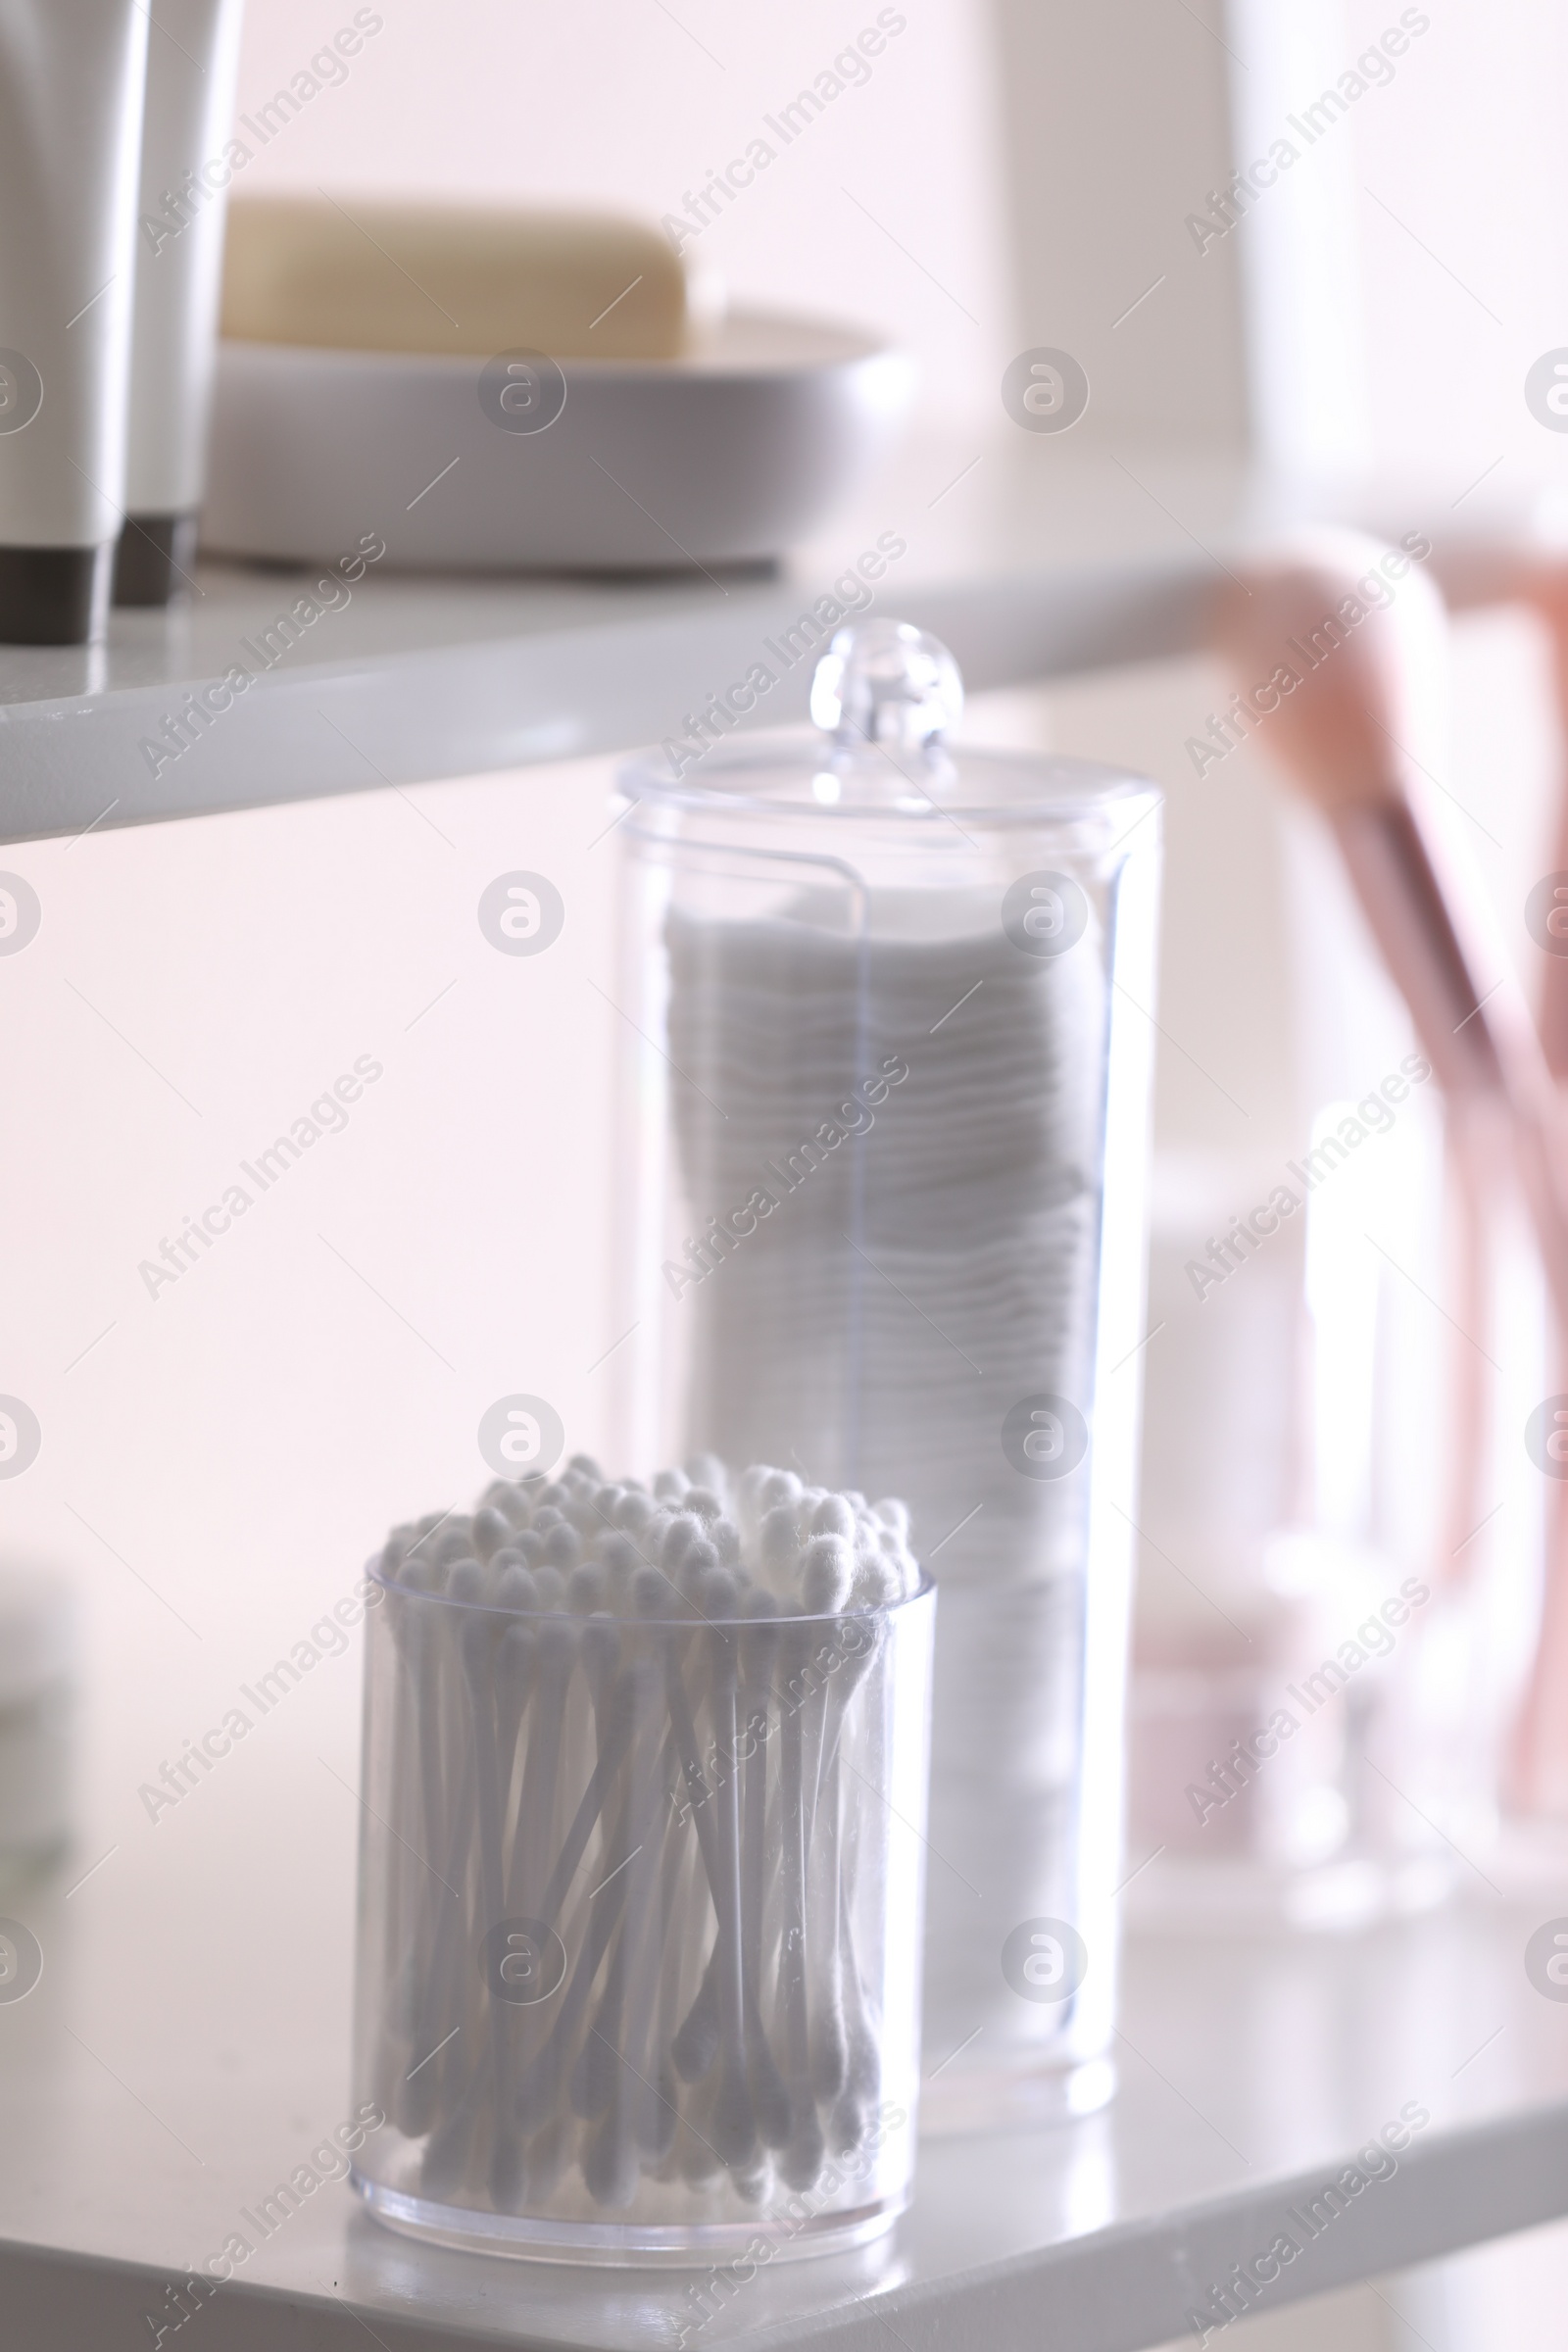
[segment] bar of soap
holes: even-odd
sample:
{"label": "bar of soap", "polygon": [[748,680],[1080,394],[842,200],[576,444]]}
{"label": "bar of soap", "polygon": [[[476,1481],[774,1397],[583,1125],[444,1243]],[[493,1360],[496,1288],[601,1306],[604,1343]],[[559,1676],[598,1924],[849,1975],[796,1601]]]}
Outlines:
{"label": "bar of soap", "polygon": [[301,196],[234,198],[228,211],[221,318],[225,339],[404,353],[490,356],[518,348],[542,351],[554,358],[663,359],[679,357],[690,341],[691,308],[683,264],[660,231],[635,220],[589,213]]}

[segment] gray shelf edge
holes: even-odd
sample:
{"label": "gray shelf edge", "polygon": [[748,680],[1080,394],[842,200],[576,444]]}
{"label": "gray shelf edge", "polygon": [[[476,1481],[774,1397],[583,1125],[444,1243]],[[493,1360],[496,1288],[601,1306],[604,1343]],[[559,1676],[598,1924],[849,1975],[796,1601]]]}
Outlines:
{"label": "gray shelf edge", "polygon": [[[1059,2352],[1147,2352],[1147,2347],[1198,2338],[1190,2316],[1236,2265],[1250,2264],[1293,2228],[1286,2211],[1315,2196],[1354,2155],[1353,2149],[1341,2158],[1257,2187],[1065,2241],[966,2275],[961,2281],[895,2289],[875,2301],[906,2332],[906,2323],[940,2324],[942,2352],[997,2352],[1000,2346],[1046,2343]],[[1568,2216],[1568,2100],[1537,2110],[1440,2132],[1405,2149],[1392,2178],[1369,2185],[1265,2287],[1250,2307],[1261,2313]],[[846,2352],[887,2352],[886,2332],[874,2319],[845,2326],[831,2313],[794,2327],[774,2327],[749,2340],[746,2352],[769,2352],[787,2342],[829,2341]],[[1105,2294],[1109,2275],[1115,2278],[1114,2301]]]}
{"label": "gray shelf edge", "polygon": [[[1253,2263],[1281,2233],[1303,2234],[1287,2213],[1318,2195],[1342,2166],[1328,2162],[1257,2187],[1095,2232],[931,2283],[889,2288],[839,2309],[767,2325],[744,2335],[745,2352],[781,2352],[785,2345],[831,2344],[839,2352],[886,2352],[890,2331],[914,2352],[987,2352],[1045,2343],[1054,2352],[1134,2352],[1196,2335],[1191,2316],[1235,2266]],[[1250,2307],[1261,2312],[1372,2278],[1568,2215],[1568,2100],[1435,2135],[1404,2150],[1393,2178],[1372,2183],[1313,2238]],[[6,2311],[8,2352],[57,2352],[60,2343],[147,2340],[146,2313],[160,2311],[171,2277],[165,2269],[0,2239],[0,2303]],[[392,2352],[435,2352],[452,2343],[514,2345],[518,2352],[568,2352],[561,2337],[398,2315],[385,2307],[233,2280],[213,2299],[223,2311],[222,2352],[347,2352],[371,2331]],[[688,2273],[663,2274],[672,2306]]]}
{"label": "gray shelf edge", "polygon": [[[0,709],[0,842],[19,842],[425,782],[624,750],[679,730],[681,715],[744,673],[767,637],[799,618],[798,601],[783,584],[736,612],[615,612],[538,631],[327,663],[284,665],[259,679],[187,753],[154,776],[140,747],[184,691],[209,681],[199,667],[184,678]],[[974,691],[1192,652],[1200,642],[1214,567],[1200,560],[1035,571],[908,589],[897,610],[951,643]],[[804,717],[812,662],[803,658],[755,714],[765,725]]]}

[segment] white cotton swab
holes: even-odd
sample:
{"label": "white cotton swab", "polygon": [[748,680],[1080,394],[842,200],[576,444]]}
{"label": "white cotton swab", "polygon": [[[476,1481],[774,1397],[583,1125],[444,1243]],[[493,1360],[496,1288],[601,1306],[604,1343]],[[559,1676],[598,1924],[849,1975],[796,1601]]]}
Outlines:
{"label": "white cotton swab", "polygon": [[[674,1739],[693,1810],[693,1820],[716,1922],[712,1967],[717,2024],[718,2084],[710,2116],[710,2147],[721,2163],[734,2170],[749,2163],[757,2150],[757,2130],[747,2081],[740,1919],[739,1858],[729,1852],[721,1827],[709,1807],[710,1794],[704,1778],[697,1735],[683,1679],[677,1629],[672,1629],[665,1649],[665,1694]],[[733,1665],[717,1668],[732,1691]],[[733,1698],[727,1704],[733,1749]],[[734,1642],[734,1633],[715,1636],[715,1641]]]}
{"label": "white cotton swab", "polygon": [[807,1835],[802,1710],[789,1704],[789,1678],[803,1673],[809,1654],[810,1629],[797,1620],[785,1621],[778,1655],[781,1684],[781,1809],[780,1838],[783,1883],[782,1943],[778,1971],[778,2017],[784,2052],[784,2075],[792,2109],[792,2134],[779,2162],[782,2177],[793,2189],[808,2187],[819,2172],[825,2148],[812,2091],[809,2047],[806,1846]]}
{"label": "white cotton swab", "polygon": [[627,1806],[626,1854],[619,1866],[629,1878],[612,1992],[608,1986],[590,2044],[585,2105],[588,2113],[603,2119],[584,2152],[584,2183],[598,2204],[621,2211],[633,2202],[642,2165],[636,2125],[646,2082],[641,2067],[658,1989],[657,1949],[662,1858],[654,1831],[662,1794],[653,1768],[664,1736],[658,1674],[645,1659],[634,1670],[631,1786],[639,1797]]}

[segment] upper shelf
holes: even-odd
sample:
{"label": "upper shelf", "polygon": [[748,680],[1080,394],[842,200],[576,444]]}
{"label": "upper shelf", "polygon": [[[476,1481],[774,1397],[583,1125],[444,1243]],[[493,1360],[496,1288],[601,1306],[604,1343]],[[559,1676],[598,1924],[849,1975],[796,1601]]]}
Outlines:
{"label": "upper shelf", "polygon": [[[838,610],[868,599],[946,637],[975,690],[1185,652],[1201,642],[1207,597],[1241,550],[1282,520],[1314,512],[1360,513],[1355,497],[1294,496],[1215,463],[1112,457],[1014,433],[1009,439],[914,446],[821,541],[771,571],[609,580],[382,575],[372,567],[326,609],[310,592],[322,567],[201,566],[190,603],[170,612],[117,612],[107,645],[83,651],[0,648],[0,840],[16,840],[415,782],[604,752],[682,733],[685,719],[760,664],[771,674],[750,723],[801,718],[813,661]],[[1453,533],[1451,484],[1379,500],[1382,526]],[[251,678],[238,694],[219,684],[234,669]],[[204,717],[186,699],[212,687]]]}

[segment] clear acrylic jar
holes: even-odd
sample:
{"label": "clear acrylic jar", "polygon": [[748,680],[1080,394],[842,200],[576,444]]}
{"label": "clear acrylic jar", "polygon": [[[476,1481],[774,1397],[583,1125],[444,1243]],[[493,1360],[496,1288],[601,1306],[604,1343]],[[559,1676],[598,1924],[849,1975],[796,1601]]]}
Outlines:
{"label": "clear acrylic jar", "polygon": [[1083,761],[954,747],[962,687],[947,649],[907,624],[878,619],[844,629],[816,672],[810,731],[714,740],[698,756],[648,756],[622,770],[626,889],[623,1346],[615,1353],[627,1459],[646,1464],[706,1447],[729,1459],[774,1459],[826,1486],[906,1497],[914,1551],[939,1576],[924,2012],[927,2122],[1086,2111],[1110,2093],[1122,1751],[1159,836],[1158,792],[1146,780]]}
{"label": "clear acrylic jar", "polygon": [[378,1562],[369,1568],[354,2094],[387,2118],[358,2156],[354,2184],[378,2220],[416,2236],[490,2253],[625,2264],[717,2262],[763,2237],[773,2258],[858,2245],[888,2228],[908,2200],[918,2082],[918,1979],[933,1590],[839,1615],[704,1616],[653,1568],[643,1572],[665,1614],[514,1610],[455,1596],[436,1571]]}
{"label": "clear acrylic jar", "polygon": [[[1529,1529],[1519,1524],[1513,1416],[1472,1399],[1486,1350],[1528,1395],[1530,1372],[1497,1298],[1490,1326],[1457,1290],[1461,1235],[1446,1229],[1463,1196],[1446,1196],[1437,1104],[1401,1072],[1398,1031],[1386,1063],[1399,1085],[1319,1107],[1300,1152],[1270,1164],[1190,1160],[1157,1168],[1149,1318],[1163,1334],[1149,1353],[1140,1526],[1146,1541],[1135,1629],[1129,1750],[1129,1920],[1153,1934],[1347,1932],[1426,1910],[1455,1892],[1464,1855],[1479,1858],[1494,1839],[1497,1753],[1510,1686],[1504,1613],[1516,1610]],[[1495,1214],[1488,1243],[1498,1276],[1539,1289],[1534,1260],[1510,1271],[1512,1234]],[[1321,1151],[1350,1117],[1368,1140],[1352,1165]]]}

